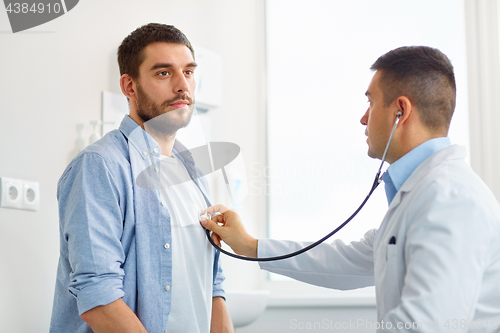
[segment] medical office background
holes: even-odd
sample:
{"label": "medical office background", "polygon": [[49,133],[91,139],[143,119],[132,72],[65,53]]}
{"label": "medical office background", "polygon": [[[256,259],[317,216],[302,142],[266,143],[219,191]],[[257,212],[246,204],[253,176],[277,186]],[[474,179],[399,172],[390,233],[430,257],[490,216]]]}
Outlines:
{"label": "medical office background", "polygon": [[[220,170],[211,175],[216,199],[238,211],[253,236],[300,240],[316,240],[341,223],[366,195],[378,164],[367,157],[364,129],[358,122],[368,106],[364,94],[372,75],[369,68],[376,58],[391,49],[404,45],[423,44],[438,47],[449,56],[456,69],[458,90],[457,109],[450,136],[453,142],[466,145],[470,153],[470,164],[500,199],[499,119],[500,83],[499,29],[500,3],[495,0],[427,0],[423,1],[369,0],[185,0],[181,1],[81,0],[73,10],[55,20],[23,32],[12,34],[5,11],[0,8],[0,176],[40,182],[40,204],[37,212],[0,208],[0,330],[8,332],[48,332],[59,249],[59,238],[56,183],[65,167],[92,135],[92,121],[101,119],[103,91],[120,93],[116,49],[123,38],[137,27],[150,22],[173,24],[186,34],[193,44],[217,54],[221,60],[221,103],[203,115],[211,128],[204,133],[207,141],[228,141],[241,147],[240,165],[232,175],[242,182],[236,203],[230,202],[220,183]],[[237,332],[281,332],[300,331],[299,325],[325,320],[342,323],[360,319],[374,323],[376,319],[373,289],[367,288],[350,292],[343,292],[314,287],[261,272],[256,264],[223,257],[227,291],[270,290],[267,310],[257,321]],[[387,205],[382,187],[377,192],[365,211],[338,235],[346,241],[359,239],[366,230],[379,224]],[[375,331],[362,326],[356,332]]]}

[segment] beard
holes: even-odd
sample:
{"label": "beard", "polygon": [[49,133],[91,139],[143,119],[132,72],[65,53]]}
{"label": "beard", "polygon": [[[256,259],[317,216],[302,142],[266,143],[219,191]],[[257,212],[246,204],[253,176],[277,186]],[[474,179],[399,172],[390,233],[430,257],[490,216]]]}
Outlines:
{"label": "beard", "polygon": [[[184,93],[180,93],[171,99],[166,100],[160,105],[156,105],[144,92],[139,84],[137,86],[137,111],[138,115],[144,122],[144,129],[150,134],[154,136],[168,136],[175,135],[178,130],[185,127],[189,124],[194,108],[194,100]],[[185,100],[189,103],[186,109],[184,108],[167,111],[170,105],[180,100]]]}

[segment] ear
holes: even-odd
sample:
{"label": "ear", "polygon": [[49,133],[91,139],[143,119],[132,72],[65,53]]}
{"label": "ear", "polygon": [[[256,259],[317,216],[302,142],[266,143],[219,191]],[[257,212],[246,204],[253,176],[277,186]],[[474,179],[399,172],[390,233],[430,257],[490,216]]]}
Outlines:
{"label": "ear", "polygon": [[399,118],[399,124],[402,124],[406,122],[410,117],[414,110],[413,111],[413,106],[410,100],[405,96],[401,96],[396,99],[396,103],[397,109],[395,112],[395,117],[397,113],[396,112],[401,111],[401,115]]}
{"label": "ear", "polygon": [[136,97],[135,84],[133,80],[129,74],[123,74],[120,79],[120,86],[123,94],[130,100],[134,100],[138,97]]}

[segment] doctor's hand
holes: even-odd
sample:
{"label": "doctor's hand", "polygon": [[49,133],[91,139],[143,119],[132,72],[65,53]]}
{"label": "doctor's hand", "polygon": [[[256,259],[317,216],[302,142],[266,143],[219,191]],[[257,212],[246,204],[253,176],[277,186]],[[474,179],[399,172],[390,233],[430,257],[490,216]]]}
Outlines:
{"label": "doctor's hand", "polygon": [[235,212],[222,205],[215,205],[206,209],[204,213],[208,212],[213,215],[218,212],[222,214],[213,216],[211,220],[203,218],[200,223],[207,229],[213,232],[212,235],[212,240],[220,247],[220,240],[224,241],[228,245],[229,245],[236,254],[243,255],[249,257],[257,257],[257,247],[258,241],[247,233],[238,214]]}

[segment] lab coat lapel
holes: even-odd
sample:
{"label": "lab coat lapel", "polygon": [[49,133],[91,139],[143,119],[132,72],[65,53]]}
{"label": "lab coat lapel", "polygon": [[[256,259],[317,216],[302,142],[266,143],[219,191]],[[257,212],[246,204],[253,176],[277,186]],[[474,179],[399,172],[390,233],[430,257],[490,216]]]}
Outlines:
{"label": "lab coat lapel", "polygon": [[402,195],[406,192],[410,191],[433,169],[440,164],[447,161],[457,159],[464,159],[466,155],[465,146],[453,145],[439,151],[431,156],[415,169],[415,170],[401,187],[396,196],[401,200]]}
{"label": "lab coat lapel", "polygon": [[443,149],[431,156],[418,166],[415,170],[401,187],[394,197],[382,222],[379,228],[376,236],[374,240],[374,250],[376,251],[382,239],[386,229],[391,225],[398,223],[397,219],[392,218],[393,215],[402,202],[407,193],[411,192],[414,187],[428,174],[428,172],[438,165],[448,160],[455,159],[463,159],[466,155],[465,147],[456,145],[451,146]]}

